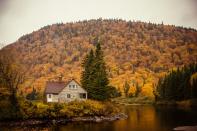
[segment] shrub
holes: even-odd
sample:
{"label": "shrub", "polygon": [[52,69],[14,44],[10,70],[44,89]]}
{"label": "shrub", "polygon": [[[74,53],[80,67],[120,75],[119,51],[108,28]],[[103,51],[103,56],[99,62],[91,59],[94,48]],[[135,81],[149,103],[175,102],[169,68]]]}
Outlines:
{"label": "shrub", "polygon": [[23,101],[20,102],[21,118],[24,119],[33,119],[58,118],[66,118],[88,116],[101,116],[110,115],[118,112],[118,109],[114,107],[111,103],[107,103],[90,100],[85,100],[87,101],[74,101],[67,103],[55,103],[45,104],[41,102],[37,102]]}
{"label": "shrub", "polygon": [[67,104],[65,108],[64,108],[59,112],[64,113],[69,117],[78,116],[93,116],[97,115],[98,116],[104,114],[104,106],[101,102],[90,100],[86,100],[88,101],[74,101]]}

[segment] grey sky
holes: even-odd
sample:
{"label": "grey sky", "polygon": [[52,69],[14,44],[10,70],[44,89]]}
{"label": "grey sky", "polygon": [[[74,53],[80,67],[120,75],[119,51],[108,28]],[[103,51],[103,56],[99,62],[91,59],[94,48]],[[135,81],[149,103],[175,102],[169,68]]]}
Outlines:
{"label": "grey sky", "polygon": [[67,22],[83,20],[87,19],[108,18],[121,18],[125,20],[139,20],[149,22],[147,21],[158,23],[164,22],[164,24],[172,24],[180,26],[191,27],[197,29],[197,0],[0,0],[0,43],[8,44],[15,41],[20,37],[25,34],[30,33],[46,25],[63,22],[63,23]]}

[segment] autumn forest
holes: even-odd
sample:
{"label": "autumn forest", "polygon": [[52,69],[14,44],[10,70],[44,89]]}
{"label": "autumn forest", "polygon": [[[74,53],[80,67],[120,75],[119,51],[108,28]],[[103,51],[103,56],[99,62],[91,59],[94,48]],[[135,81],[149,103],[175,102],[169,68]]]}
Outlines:
{"label": "autumn forest", "polygon": [[176,70],[177,67],[182,67],[191,63],[197,63],[197,30],[190,28],[179,27],[172,25],[158,24],[135,21],[127,21],[116,19],[98,19],[96,20],[81,21],[72,23],[60,23],[46,26],[29,34],[23,36],[15,42],[3,48],[2,50],[12,52],[17,56],[18,60],[26,69],[26,77],[20,89],[21,94],[25,95],[29,93],[34,89],[38,92],[41,99],[43,93],[46,81],[50,81],[57,80],[59,75],[63,75],[63,79],[66,80],[74,78],[80,82],[80,78],[82,70],[81,64],[83,59],[90,50],[95,49],[96,43],[99,40],[105,56],[106,68],[110,83],[110,85],[121,91],[124,96],[124,87],[126,82],[129,87],[128,96],[134,96],[137,89],[140,87],[140,95],[146,96],[152,98],[154,97],[153,93],[153,89],[157,84],[158,80],[166,74],[167,74],[169,70]]}

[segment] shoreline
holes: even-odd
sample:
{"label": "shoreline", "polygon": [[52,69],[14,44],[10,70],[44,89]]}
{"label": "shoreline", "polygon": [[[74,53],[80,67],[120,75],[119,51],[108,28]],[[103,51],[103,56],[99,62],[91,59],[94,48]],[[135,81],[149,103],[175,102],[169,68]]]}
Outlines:
{"label": "shoreline", "polygon": [[135,106],[140,105],[153,105],[154,103],[155,102],[151,99],[147,97],[133,97],[129,98],[116,98],[112,99],[111,103],[112,102],[115,104],[124,105],[126,106],[129,105],[127,106],[132,105],[137,105]]}
{"label": "shoreline", "polygon": [[119,105],[130,106],[139,106],[150,105],[154,105],[151,103],[152,104],[148,103],[115,103]]}
{"label": "shoreline", "polygon": [[164,100],[158,101],[155,102],[155,105],[160,106],[172,106],[185,107],[189,107],[196,108],[197,106],[197,99],[187,99],[189,100],[176,101],[172,101],[174,100],[168,101]]}
{"label": "shoreline", "polygon": [[128,118],[128,115],[127,115],[123,113],[119,113],[114,115],[108,116],[93,116],[81,117],[65,118],[59,118],[58,120],[58,118],[42,120],[40,119],[34,119],[22,120],[8,121],[4,122],[6,121],[0,121],[0,126],[9,126],[13,127],[18,126],[28,126],[43,125],[50,124],[52,125],[65,124],[69,122],[97,122],[95,123],[99,122],[110,121],[123,120]]}
{"label": "shoreline", "polygon": [[195,126],[180,126],[173,129],[173,130],[178,131],[196,131],[197,129],[197,125]]}

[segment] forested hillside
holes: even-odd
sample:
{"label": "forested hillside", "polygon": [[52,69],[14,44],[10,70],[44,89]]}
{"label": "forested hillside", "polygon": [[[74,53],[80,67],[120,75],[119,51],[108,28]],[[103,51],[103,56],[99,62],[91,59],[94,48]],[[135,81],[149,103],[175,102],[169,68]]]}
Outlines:
{"label": "forested hillside", "polygon": [[153,96],[152,92],[152,88],[157,81],[159,77],[169,70],[176,67],[180,67],[187,64],[197,62],[197,30],[169,25],[139,22],[118,20],[105,20],[100,19],[96,20],[82,21],[81,22],[61,24],[55,24],[43,27],[39,30],[23,36],[19,40],[2,49],[15,53],[16,58],[19,58],[19,61],[28,69],[26,81],[23,85],[22,90],[26,93],[31,91],[33,87],[41,92],[43,92],[46,81],[57,79],[60,74],[63,74],[65,81],[73,77],[80,81],[81,69],[82,71],[81,64],[82,60],[90,49],[95,49],[95,43],[98,38],[101,42],[104,53],[109,78],[111,85],[121,89],[123,92],[123,86],[126,80],[131,87],[130,90],[130,96],[134,92],[136,86],[140,86],[142,90],[141,95]]}

